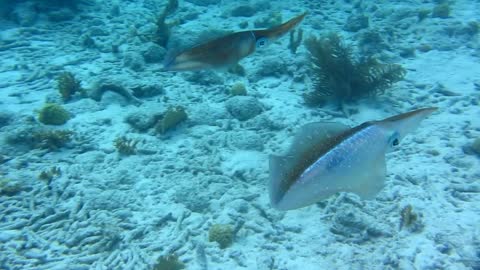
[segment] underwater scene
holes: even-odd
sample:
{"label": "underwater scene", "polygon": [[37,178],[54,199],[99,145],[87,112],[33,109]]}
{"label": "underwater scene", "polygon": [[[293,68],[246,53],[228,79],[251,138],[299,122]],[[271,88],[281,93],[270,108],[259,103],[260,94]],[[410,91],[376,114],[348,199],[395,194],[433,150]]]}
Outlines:
{"label": "underwater scene", "polygon": [[480,269],[480,0],[396,0],[390,1],[334,0],[237,0],[0,0],[0,270],[230,270],[417,269]]}

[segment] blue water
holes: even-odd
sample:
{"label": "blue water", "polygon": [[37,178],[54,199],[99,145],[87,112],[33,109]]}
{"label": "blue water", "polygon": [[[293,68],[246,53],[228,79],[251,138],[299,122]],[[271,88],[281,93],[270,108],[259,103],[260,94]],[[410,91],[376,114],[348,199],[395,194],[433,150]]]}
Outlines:
{"label": "blue water", "polygon": [[[480,2],[471,0],[443,1],[268,1],[174,0],[114,1],[82,0],[59,1],[37,0],[0,1],[0,269],[283,269],[480,269],[480,120],[480,41]],[[334,122],[352,127],[429,106],[439,108],[386,154],[385,186],[369,201],[351,192],[341,192],[296,210],[280,211],[271,206],[269,195],[269,156],[297,153],[292,143],[304,124]],[[321,141],[331,149],[341,144],[342,136]],[[287,165],[292,175],[301,175],[302,168]],[[365,174],[374,169],[366,165]],[[372,158],[367,149],[365,159]],[[306,196],[316,191],[305,190]]]}

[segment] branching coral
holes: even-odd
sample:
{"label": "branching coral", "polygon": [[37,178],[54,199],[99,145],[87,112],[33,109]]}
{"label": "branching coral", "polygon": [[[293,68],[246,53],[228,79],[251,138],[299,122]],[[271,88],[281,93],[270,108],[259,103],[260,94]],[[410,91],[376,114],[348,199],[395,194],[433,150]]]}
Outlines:
{"label": "branching coral", "polygon": [[410,231],[411,232],[416,232],[420,231],[423,227],[423,224],[421,220],[422,216],[421,214],[417,214],[413,209],[412,205],[407,205],[401,209],[400,216],[400,229],[404,229],[404,228]]}
{"label": "branching coral", "polygon": [[17,146],[24,145],[31,149],[40,149],[50,151],[55,151],[63,147],[72,140],[73,132],[69,130],[55,130],[40,128],[26,128],[7,135],[6,138],[6,142],[13,145]]}
{"label": "branching coral", "polygon": [[399,65],[391,64],[384,64],[371,57],[364,57],[357,60],[352,56],[352,50],[343,44],[339,36],[334,34],[328,36],[320,39],[313,37],[308,39],[305,44],[310,54],[310,59],[312,64],[313,78],[313,91],[305,94],[304,97],[307,104],[312,105],[318,105],[330,100],[334,100],[340,104],[367,96],[371,96],[382,93],[394,83],[400,81],[404,76],[406,71]]}
{"label": "branching coral", "polygon": [[56,167],[53,167],[49,169],[51,170],[45,170],[41,172],[38,176],[39,179],[45,181],[47,184],[47,186],[50,186],[51,183],[54,178],[59,176],[61,175],[61,171],[60,168]]}
{"label": "branching coral", "polygon": [[136,153],[136,147],[139,141],[134,139],[129,139],[123,136],[114,140],[114,145],[118,152],[122,155],[132,155]]}
{"label": "branching coral", "polygon": [[169,130],[172,129],[180,123],[186,120],[187,119],[187,115],[184,108],[181,106],[177,106],[175,107],[169,107],[165,113],[164,112],[163,118],[158,121],[155,128],[159,133],[164,134]]}
{"label": "branching coral", "polygon": [[288,48],[289,48],[292,54],[295,54],[299,46],[301,45],[303,37],[303,31],[302,29],[298,29],[297,35],[295,38],[295,34],[296,30],[292,30],[290,33],[290,36]]}
{"label": "branching coral", "polygon": [[411,205],[408,205],[403,208],[402,207],[401,213],[400,228],[407,227],[411,226],[416,220],[417,219],[417,215],[413,212],[413,209]]}
{"label": "branching coral", "polygon": [[65,72],[61,74],[60,74],[57,79],[57,87],[60,94],[65,102],[70,100],[75,93],[84,93],[84,90],[81,88],[80,81],[76,80],[73,74],[69,72]]}
{"label": "branching coral", "polygon": [[155,43],[165,48],[166,48],[169,40],[171,29],[172,26],[166,23],[165,21],[167,17],[168,16],[174,12],[178,7],[178,0],[169,0],[166,7],[165,8],[161,14],[157,17],[156,24],[157,28],[152,40]]}
{"label": "branching coral", "polygon": [[73,134],[73,132],[68,130],[43,130],[41,131],[35,131],[32,135],[32,142],[34,148],[45,149],[51,151],[55,151],[64,146],[70,141]]}

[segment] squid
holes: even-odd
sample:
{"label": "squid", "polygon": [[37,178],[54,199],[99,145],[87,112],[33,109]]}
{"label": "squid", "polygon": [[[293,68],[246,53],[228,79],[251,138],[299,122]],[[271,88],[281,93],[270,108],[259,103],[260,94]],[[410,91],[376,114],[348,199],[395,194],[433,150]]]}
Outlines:
{"label": "squid", "polygon": [[257,30],[251,30],[232,33],[195,46],[172,56],[167,57],[164,62],[163,71],[190,71],[206,69],[228,67],[236,64],[242,59],[252,54],[257,49],[263,47],[284,35],[301,23],[307,13],[304,13],[282,24],[269,29]]}
{"label": "squid", "polygon": [[423,120],[438,108],[433,107],[419,109],[387,118],[379,121],[369,121],[355,127],[351,128],[339,123],[325,122],[319,122],[307,124],[301,128],[294,138],[291,148],[285,156],[271,156],[269,167],[270,171],[269,192],[271,205],[275,208],[281,210],[290,210],[307,206],[328,198],[339,192],[350,192],[355,193],[364,199],[373,199],[383,187],[386,176],[386,165],[385,156],[387,152],[399,147],[400,141],[409,133],[415,130]]}

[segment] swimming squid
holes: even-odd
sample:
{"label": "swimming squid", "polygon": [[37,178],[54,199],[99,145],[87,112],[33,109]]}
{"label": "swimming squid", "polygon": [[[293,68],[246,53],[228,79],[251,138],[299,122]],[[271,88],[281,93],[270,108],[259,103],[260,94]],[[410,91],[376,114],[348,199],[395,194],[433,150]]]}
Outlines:
{"label": "swimming squid", "polygon": [[419,109],[387,118],[383,120],[366,122],[355,127],[351,128],[339,123],[321,122],[307,124],[300,128],[286,156],[271,156],[269,164],[270,173],[269,188],[270,201],[272,206],[280,210],[289,210],[307,206],[325,199],[339,192],[350,192],[358,194],[362,199],[372,199],[383,187],[386,176],[386,164],[385,157],[386,153],[398,147],[401,140],[409,133],[413,131],[419,126],[420,122],[437,109],[433,107]]}
{"label": "swimming squid", "polygon": [[304,13],[278,26],[268,29],[243,31],[230,34],[224,36],[193,47],[171,57],[165,58],[163,71],[188,71],[212,68],[228,67],[237,63],[242,59],[251,54],[258,48],[263,47],[287,33],[300,23],[307,14]]}

